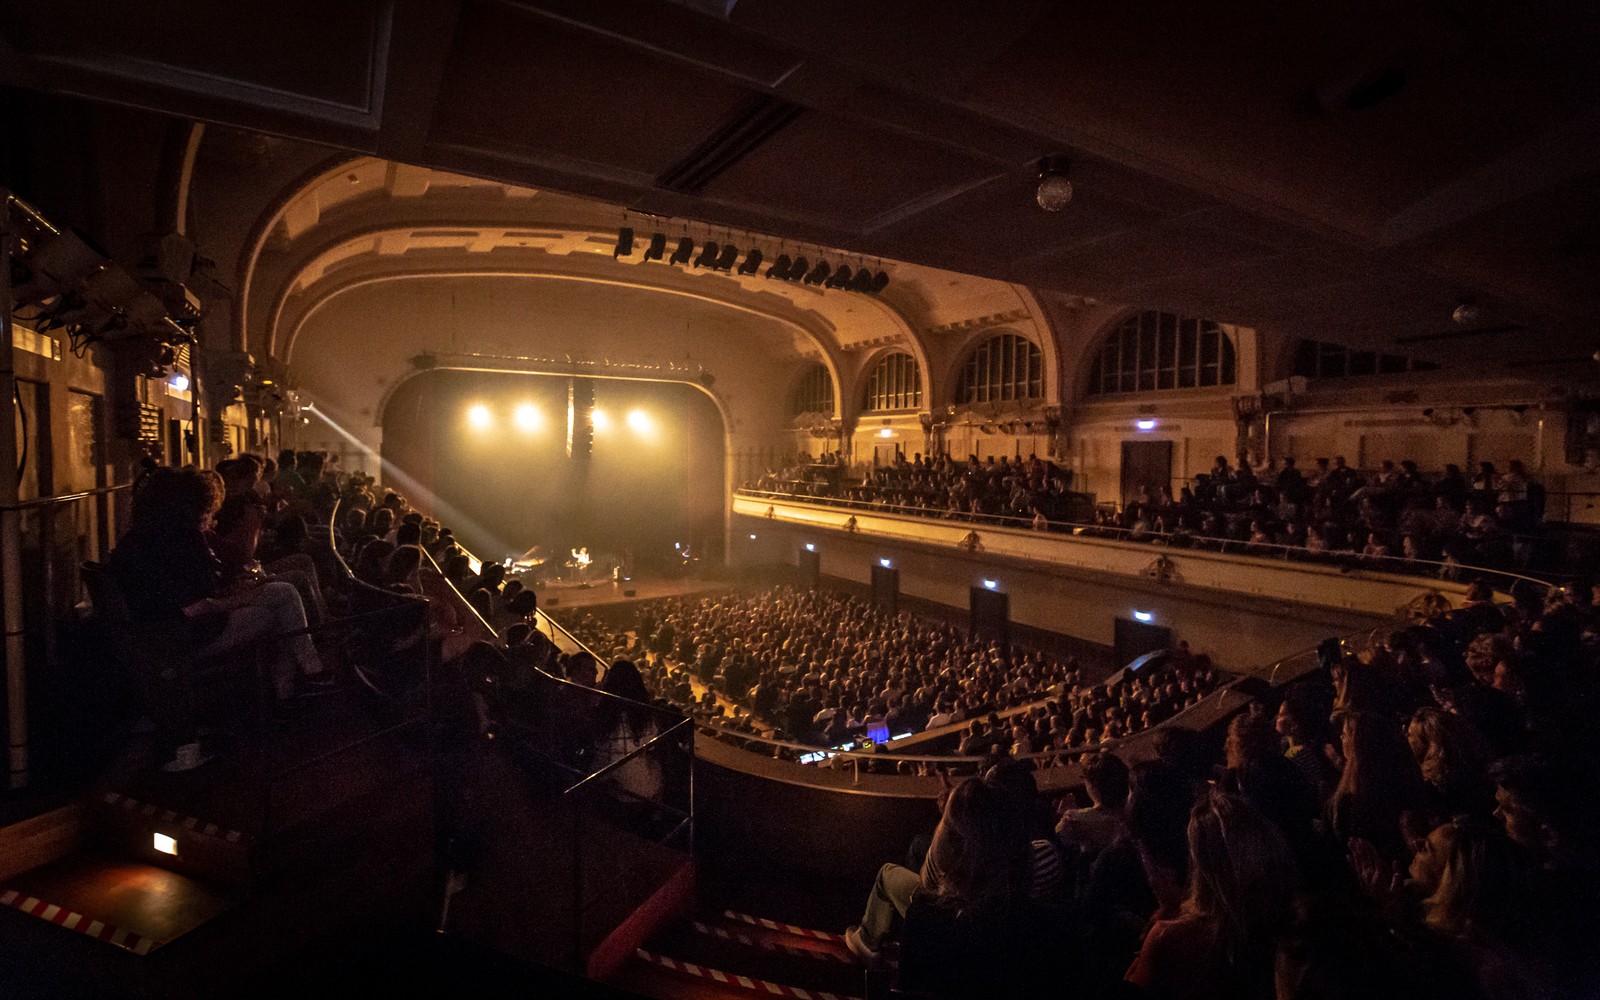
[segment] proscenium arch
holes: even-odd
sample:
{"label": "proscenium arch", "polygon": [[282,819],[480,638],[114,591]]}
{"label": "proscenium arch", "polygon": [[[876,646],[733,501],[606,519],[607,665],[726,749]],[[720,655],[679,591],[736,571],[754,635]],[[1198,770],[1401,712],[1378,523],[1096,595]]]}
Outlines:
{"label": "proscenium arch", "polygon": [[543,280],[593,284],[626,288],[658,294],[669,294],[740,312],[777,323],[803,333],[820,350],[822,361],[839,384],[838,361],[820,336],[795,319],[752,307],[681,289],[664,288],[614,279],[554,272],[537,272],[524,270],[450,269],[424,269],[426,270],[382,273],[340,283],[313,298],[299,315],[285,340],[284,359],[292,368],[295,343],[306,324],[327,305],[346,293],[379,284],[402,281],[446,279]]}

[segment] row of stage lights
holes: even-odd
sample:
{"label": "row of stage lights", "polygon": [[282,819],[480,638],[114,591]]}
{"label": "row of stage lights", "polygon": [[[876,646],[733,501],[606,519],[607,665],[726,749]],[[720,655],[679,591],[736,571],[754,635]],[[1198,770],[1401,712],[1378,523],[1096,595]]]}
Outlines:
{"label": "row of stage lights", "polygon": [[[864,263],[855,268],[844,262],[833,264],[821,259],[814,262],[799,254],[780,253],[765,271],[765,278],[800,283],[827,289],[844,290],[876,295],[885,289],[890,279],[886,272],[869,268]],[[667,256],[668,235],[658,231],[653,233],[642,257],[643,262],[660,261],[674,265],[685,265],[752,276],[759,272],[765,259],[760,247],[747,250],[742,262],[738,261],[740,249],[732,243],[720,243],[707,239],[700,244],[697,257],[695,240],[687,234],[679,238],[671,254]],[[614,259],[633,255],[635,230],[622,226],[613,255]]]}
{"label": "row of stage lights", "polygon": [[[517,405],[512,411],[511,422],[518,430],[528,433],[534,433],[544,428],[546,420],[542,411],[532,404]],[[497,425],[494,411],[487,405],[477,404],[467,408],[466,417],[469,426],[478,431],[489,431]],[[655,430],[655,423],[648,413],[640,409],[635,409],[628,412],[625,417],[626,426],[635,433],[648,434]],[[612,426],[611,416],[605,411],[597,408],[590,411],[593,430],[602,433],[609,431]]]}

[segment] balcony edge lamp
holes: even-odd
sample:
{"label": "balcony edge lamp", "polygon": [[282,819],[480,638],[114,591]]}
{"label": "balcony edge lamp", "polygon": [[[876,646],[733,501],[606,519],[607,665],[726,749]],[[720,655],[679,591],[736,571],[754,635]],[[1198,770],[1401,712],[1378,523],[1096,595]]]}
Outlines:
{"label": "balcony edge lamp", "polygon": [[739,252],[737,247],[729,242],[722,245],[720,255],[713,265],[717,270],[731,271],[738,257]]}
{"label": "balcony edge lamp", "polygon": [[792,262],[791,267],[787,273],[786,280],[792,281],[801,279],[805,277],[810,265],[806,257],[800,256],[796,256]]}
{"label": "balcony edge lamp", "polygon": [[763,254],[759,248],[752,248],[747,254],[744,260],[737,269],[737,273],[741,275],[753,275],[758,272],[763,260]]}
{"label": "balcony edge lamp", "polygon": [[708,240],[703,243],[701,252],[694,262],[694,267],[698,268],[705,267],[714,267],[719,251],[719,245],[714,241]]}
{"label": "balcony edge lamp", "polygon": [[663,259],[665,252],[666,238],[664,233],[656,232],[652,236],[649,244],[645,251],[642,259],[644,262],[659,261]]}
{"label": "balcony edge lamp", "polygon": [[633,251],[634,231],[631,227],[624,226],[619,230],[618,239],[613,252],[613,258],[616,259],[622,256],[631,256]]}
{"label": "balcony edge lamp", "polygon": [[804,281],[806,284],[816,286],[821,285],[828,277],[831,271],[830,265],[824,260],[819,260],[813,269],[805,276]]}
{"label": "balcony edge lamp", "polygon": [[1043,211],[1058,212],[1064,209],[1072,200],[1074,192],[1072,183],[1068,177],[1069,162],[1064,155],[1052,155],[1042,159],[1039,164],[1039,178],[1034,200]]}
{"label": "balcony edge lamp", "polygon": [[789,255],[781,253],[767,270],[765,277],[769,279],[776,278],[780,280],[788,280],[792,262]]}

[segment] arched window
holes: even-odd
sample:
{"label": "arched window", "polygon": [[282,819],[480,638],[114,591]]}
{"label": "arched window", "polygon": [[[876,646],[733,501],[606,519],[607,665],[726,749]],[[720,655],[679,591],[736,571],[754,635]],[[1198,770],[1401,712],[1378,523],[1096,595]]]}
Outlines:
{"label": "arched window", "polygon": [[825,365],[819,363],[814,365],[801,377],[791,401],[790,416],[797,416],[810,413],[819,413],[831,416],[835,408],[834,384],[831,374]]}
{"label": "arched window", "polygon": [[1236,353],[1230,338],[1213,321],[1183,317],[1169,313],[1148,310],[1124,321],[1108,335],[1091,372],[1088,393],[1096,395],[1231,385],[1235,383]]}
{"label": "arched window", "polygon": [[1297,344],[1294,361],[1293,374],[1310,378],[1338,378],[1437,370],[1438,365],[1401,356],[1368,351],[1352,350],[1340,344],[1301,339]]}
{"label": "arched window", "polygon": [[922,393],[919,367],[915,359],[909,353],[890,353],[880,359],[868,375],[864,395],[864,410],[869,411],[912,409],[921,407]]}
{"label": "arched window", "polygon": [[1038,346],[1023,336],[1008,333],[991,337],[976,347],[962,367],[955,397],[958,403],[982,403],[1002,401],[1042,399],[1044,395],[1044,377],[1041,351]]}

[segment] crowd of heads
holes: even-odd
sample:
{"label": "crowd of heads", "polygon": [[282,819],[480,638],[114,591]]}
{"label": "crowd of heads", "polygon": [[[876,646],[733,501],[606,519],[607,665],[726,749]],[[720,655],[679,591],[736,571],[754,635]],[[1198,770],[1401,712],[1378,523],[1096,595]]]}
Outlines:
{"label": "crowd of heads", "polygon": [[664,600],[635,606],[627,619],[605,628],[592,619],[579,619],[578,632],[596,649],[615,649],[644,663],[647,678],[658,694],[725,728],[827,747],[862,743],[873,730],[896,736],[947,727],[962,727],[948,750],[969,756],[1024,756],[1049,764],[1054,752],[1103,744],[1158,724],[1198,701],[1218,683],[1219,675],[1206,656],[1194,656],[1181,644],[1165,665],[1129,675],[1113,685],[1093,682],[1076,660],[975,636],[950,624],[904,612],[889,614],[864,599],[837,592],[780,587],[759,592]]}
{"label": "crowd of heads", "polygon": [[1543,494],[1518,460],[1510,461],[1503,473],[1486,461],[1470,483],[1457,465],[1449,465],[1437,476],[1425,476],[1414,461],[1382,461],[1375,470],[1363,472],[1350,467],[1343,456],[1317,459],[1311,470],[1301,470],[1292,456],[1259,473],[1246,465],[1234,467],[1218,455],[1211,470],[1174,494],[1169,487],[1150,497],[1142,488],[1122,509],[1097,512],[1097,526],[1137,539],[1161,539],[1178,545],[1236,541],[1263,553],[1294,549],[1305,555],[1354,558],[1399,569],[1409,561],[1443,562],[1447,567],[1527,565],[1536,554],[1536,537],[1543,519]]}
{"label": "crowd of heads", "polygon": [[860,483],[844,481],[837,459],[814,463],[805,454],[779,470],[770,470],[748,486],[753,489],[848,501],[944,518],[1012,523],[1045,529],[1049,523],[1069,521],[1077,508],[1077,495],[1070,492],[1071,473],[1032,454],[1025,458],[968,456],[965,461],[954,460],[947,454],[925,457],[918,452],[909,459],[900,451],[892,464],[872,468]]}
{"label": "crowd of heads", "polygon": [[[973,868],[985,888],[965,890],[964,921],[991,919],[1009,928],[1061,917],[1054,970],[1091,995],[1124,978],[1152,997],[1449,998],[1593,997],[1600,994],[1600,954],[1592,944],[1600,923],[1600,766],[1592,720],[1600,690],[1600,606],[1589,591],[1524,592],[1514,602],[1495,604],[1481,588],[1463,608],[1376,633],[1362,646],[1326,643],[1320,667],[1232,717],[1216,757],[1196,735],[1171,726],[1158,730],[1154,757],[1125,763],[1115,748],[1082,760],[1086,801],[1061,800],[1054,845],[1069,873],[1064,890],[1045,911],[1015,887],[1020,834]],[[1020,934],[993,954],[945,959],[1020,968],[1033,961]],[[914,940],[929,923],[907,917],[904,957],[927,954]],[[1076,955],[1072,971],[1058,966],[1062,953]]]}

